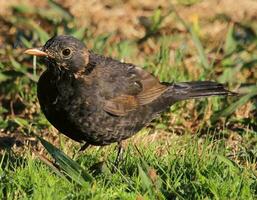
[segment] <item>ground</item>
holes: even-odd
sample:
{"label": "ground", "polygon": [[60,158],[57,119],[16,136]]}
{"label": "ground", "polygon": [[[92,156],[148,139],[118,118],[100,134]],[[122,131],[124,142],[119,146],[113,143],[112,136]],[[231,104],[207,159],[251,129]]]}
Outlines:
{"label": "ground", "polygon": [[[10,0],[0,2],[0,150],[0,199],[7,199],[180,199],[257,199],[257,83],[257,12],[257,1],[253,0],[236,1],[232,0],[177,0],[172,4],[165,0],[157,1],[111,0],[76,1],[72,0],[58,1],[25,1]],[[55,34],[70,34],[82,40],[88,47],[96,52],[116,58],[126,62],[131,62],[151,72],[162,81],[214,80],[225,84],[229,89],[239,93],[237,97],[213,98],[185,101],[172,106],[169,110],[125,143],[125,158],[116,170],[114,164],[116,152],[115,145],[100,148],[95,146],[82,153],[77,151],[81,145],[59,134],[47,121],[40,110],[36,94],[36,82],[45,67],[39,62],[33,65],[32,58],[22,53],[26,48],[43,45],[45,41]]]}

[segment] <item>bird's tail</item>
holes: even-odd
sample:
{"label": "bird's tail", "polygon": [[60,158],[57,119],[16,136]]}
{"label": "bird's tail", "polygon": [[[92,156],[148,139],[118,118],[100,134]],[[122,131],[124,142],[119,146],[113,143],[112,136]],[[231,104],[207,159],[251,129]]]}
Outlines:
{"label": "bird's tail", "polygon": [[171,86],[173,91],[173,93],[175,100],[184,100],[194,98],[198,98],[211,96],[228,95],[233,95],[237,94],[229,91],[230,90],[225,89],[224,85],[222,84],[210,81],[198,81],[194,82],[187,82],[175,83]]}
{"label": "bird's tail", "polygon": [[[153,108],[153,113],[159,114],[165,110],[170,106],[176,102],[189,99],[205,97],[222,95],[223,96],[233,95],[237,95],[237,93],[231,92],[229,90],[225,89],[224,85],[216,82],[208,81],[198,81],[194,82],[170,83],[164,84],[168,86],[168,90],[162,94],[161,98],[160,98],[152,103],[151,108]],[[156,114],[152,117],[155,118]]]}

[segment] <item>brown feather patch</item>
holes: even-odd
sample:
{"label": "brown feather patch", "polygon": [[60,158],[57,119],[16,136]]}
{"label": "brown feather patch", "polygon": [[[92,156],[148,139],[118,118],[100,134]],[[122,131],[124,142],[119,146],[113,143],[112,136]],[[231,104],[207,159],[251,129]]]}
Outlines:
{"label": "brown feather patch", "polygon": [[141,78],[141,82],[143,89],[137,96],[137,97],[139,101],[140,105],[144,105],[149,103],[156,99],[157,98],[163,93],[166,91],[167,87],[167,86],[161,84],[157,78],[155,77],[150,73],[138,67],[136,67],[136,69]]}
{"label": "brown feather patch", "polygon": [[121,95],[119,96],[114,98],[110,100],[105,101],[104,105],[104,109],[105,111],[118,116],[124,116],[129,112],[136,109],[139,105],[139,103],[136,97],[135,96],[127,95]]}
{"label": "brown feather patch", "polygon": [[89,62],[89,53],[87,49],[83,50],[83,56],[85,65],[87,65]]}

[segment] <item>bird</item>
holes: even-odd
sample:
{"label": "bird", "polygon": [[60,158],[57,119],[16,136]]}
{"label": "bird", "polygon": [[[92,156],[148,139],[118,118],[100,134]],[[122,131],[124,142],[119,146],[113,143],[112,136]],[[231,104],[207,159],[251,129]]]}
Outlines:
{"label": "bird", "polygon": [[134,135],[153,120],[158,117],[171,106],[177,102],[184,100],[221,95],[225,96],[235,94],[225,88],[224,85],[213,81],[200,81],[171,83],[161,82],[154,75],[140,67],[130,63],[121,62],[113,58],[97,54],[88,48],[83,42],[69,35],[60,35],[53,37],[47,41],[43,47],[27,49],[24,53],[35,56],[41,57],[43,62],[46,66],[46,70],[42,73],[37,84],[37,95],[41,109],[49,122],[61,133],[76,141],[84,144],[82,148],[84,151],[89,145],[98,146],[104,146],[113,143],[118,143],[119,147],[118,156],[122,148],[122,142]]}

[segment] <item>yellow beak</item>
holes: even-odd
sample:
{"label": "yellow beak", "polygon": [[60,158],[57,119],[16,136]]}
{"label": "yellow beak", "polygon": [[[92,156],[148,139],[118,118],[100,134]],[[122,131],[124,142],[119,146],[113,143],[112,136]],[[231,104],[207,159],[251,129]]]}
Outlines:
{"label": "yellow beak", "polygon": [[42,48],[30,48],[32,49],[28,49],[25,51],[23,52],[26,54],[37,56],[41,56],[42,57],[47,56],[49,55],[45,52],[40,49]]}

